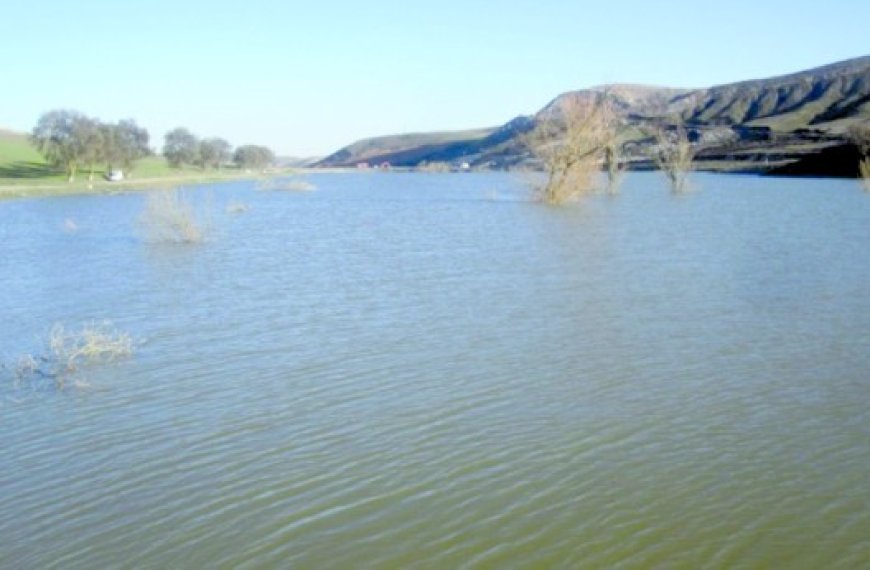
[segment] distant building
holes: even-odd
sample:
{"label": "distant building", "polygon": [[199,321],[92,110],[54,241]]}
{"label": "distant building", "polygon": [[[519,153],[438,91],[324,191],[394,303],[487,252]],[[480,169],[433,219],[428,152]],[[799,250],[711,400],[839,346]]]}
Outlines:
{"label": "distant building", "polygon": [[368,162],[360,162],[356,164],[356,168],[359,169],[368,169],[370,166]]}
{"label": "distant building", "polygon": [[124,173],[120,170],[113,169],[105,174],[106,180],[111,181],[120,181],[124,179]]}

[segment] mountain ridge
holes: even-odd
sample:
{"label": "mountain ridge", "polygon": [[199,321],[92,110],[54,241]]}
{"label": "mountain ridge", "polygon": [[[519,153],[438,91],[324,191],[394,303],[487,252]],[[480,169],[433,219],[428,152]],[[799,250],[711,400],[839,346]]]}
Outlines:
{"label": "mountain ridge", "polygon": [[363,139],[345,147],[321,160],[317,166],[353,166],[361,162],[386,163],[396,166],[414,167],[429,162],[467,163],[478,168],[508,168],[534,165],[534,159],[521,138],[550,110],[571,98],[590,98],[606,91],[615,103],[615,109],[627,130],[634,133],[624,141],[635,156],[633,162],[642,167],[644,148],[652,141],[642,133],[651,126],[682,124],[694,132],[692,137],[705,143],[698,161],[701,167],[728,162],[738,169],[746,169],[747,165],[769,165],[772,157],[778,166],[796,160],[825,146],[845,142],[845,131],[854,123],[870,120],[870,54],[795,72],[694,89],[626,83],[601,85],[560,93],[534,114],[516,117],[498,127],[453,132],[449,140],[439,140],[451,133],[440,132],[393,135]]}

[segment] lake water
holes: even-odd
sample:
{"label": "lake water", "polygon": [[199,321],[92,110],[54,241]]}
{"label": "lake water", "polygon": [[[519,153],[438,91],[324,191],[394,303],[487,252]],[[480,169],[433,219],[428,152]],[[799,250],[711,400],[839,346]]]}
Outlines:
{"label": "lake water", "polygon": [[[524,567],[867,568],[870,562],[870,197],[853,181],[695,175],[692,195],[671,196],[656,173],[629,174],[620,196],[597,196],[561,209],[532,203],[522,180],[512,175],[324,174],[309,177],[317,192],[256,191],[251,181],[190,189],[188,195],[209,224],[206,241],[193,245],[151,243],[142,232],[145,193],[0,201],[0,406],[0,568],[210,567],[383,568]],[[55,322],[72,329],[106,318],[134,339],[133,357],[78,369],[62,390],[46,379],[15,380],[12,368],[22,354],[40,355]],[[251,207],[238,215],[225,211],[232,201]]]}

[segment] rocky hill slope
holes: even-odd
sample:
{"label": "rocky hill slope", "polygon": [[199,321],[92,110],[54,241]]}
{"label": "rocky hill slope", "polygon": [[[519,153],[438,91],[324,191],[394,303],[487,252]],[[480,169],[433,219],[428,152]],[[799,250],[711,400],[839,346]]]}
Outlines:
{"label": "rocky hill slope", "polygon": [[649,165],[644,152],[651,142],[649,127],[684,123],[701,148],[697,164],[702,168],[738,170],[757,170],[784,165],[833,145],[842,144],[847,128],[856,122],[870,121],[870,55],[787,75],[692,90],[624,84],[602,86],[561,94],[534,115],[515,118],[500,127],[471,131],[388,136],[361,140],[321,160],[320,166],[352,166],[363,162],[375,164],[387,162],[394,166],[417,166],[423,163],[464,163],[481,168],[509,168],[519,166],[534,166],[534,161],[522,135],[532,129],[549,110],[571,98],[590,98],[603,91],[607,92],[622,123],[626,151],[633,165],[642,168]]}

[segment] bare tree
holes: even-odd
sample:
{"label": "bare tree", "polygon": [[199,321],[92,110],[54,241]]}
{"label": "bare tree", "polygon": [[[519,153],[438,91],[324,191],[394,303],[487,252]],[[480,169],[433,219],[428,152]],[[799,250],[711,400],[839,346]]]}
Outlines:
{"label": "bare tree", "polygon": [[866,191],[870,192],[870,122],[857,124],[850,127],[848,134],[849,138],[859,151],[859,173]]}
{"label": "bare tree", "polygon": [[604,139],[603,150],[604,169],[607,176],[607,193],[612,194],[617,194],[622,181],[626,166],[622,150],[622,142],[619,137],[620,123],[615,113],[614,100],[605,93],[602,110],[602,118],[608,136]]}
{"label": "bare tree", "polygon": [[653,152],[653,159],[657,166],[666,176],[671,186],[672,191],[676,193],[682,193],[688,190],[687,183],[687,175],[691,171],[696,151],[689,139],[685,128],[681,125],[677,125],[674,129],[670,130],[662,128],[655,131],[656,146]]}
{"label": "bare tree", "polygon": [[526,135],[525,143],[543,163],[547,174],[547,182],[536,190],[537,196],[543,202],[555,205],[567,203],[595,190],[595,177],[603,160],[607,162],[609,173],[612,165],[615,179],[618,169],[617,147],[615,143],[615,130],[607,92],[584,92],[563,96],[543,111],[535,128]]}

